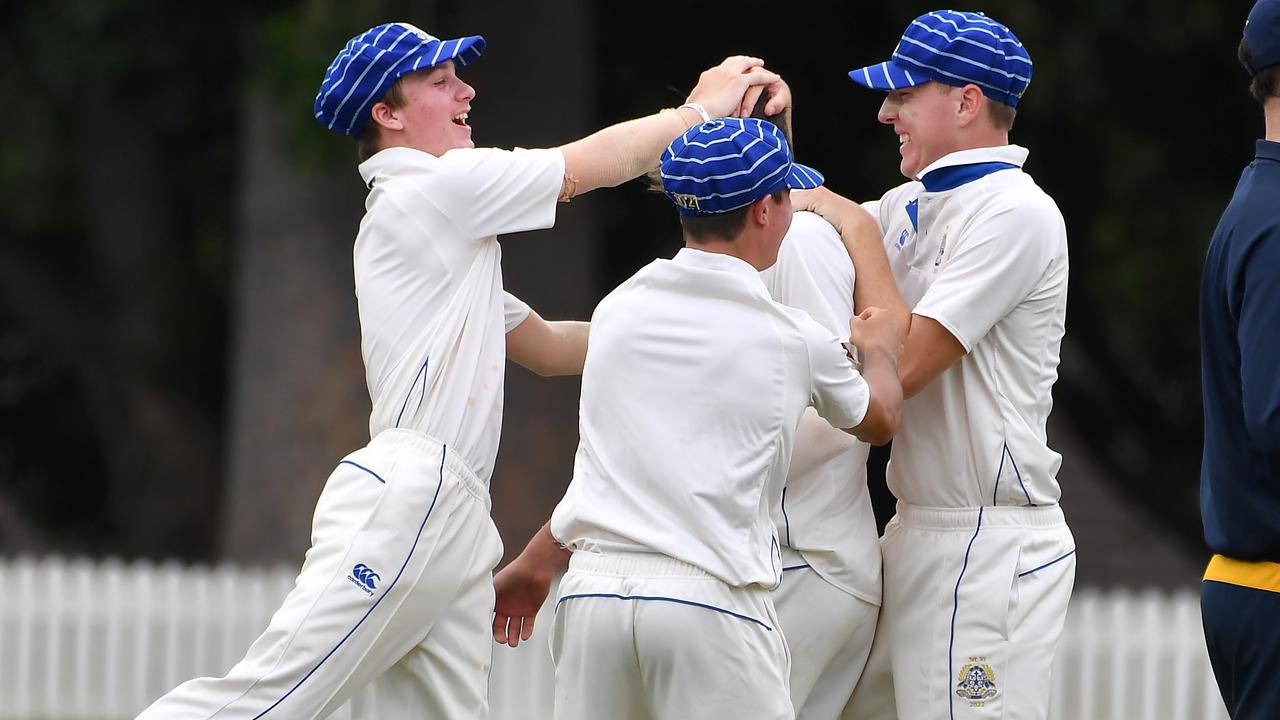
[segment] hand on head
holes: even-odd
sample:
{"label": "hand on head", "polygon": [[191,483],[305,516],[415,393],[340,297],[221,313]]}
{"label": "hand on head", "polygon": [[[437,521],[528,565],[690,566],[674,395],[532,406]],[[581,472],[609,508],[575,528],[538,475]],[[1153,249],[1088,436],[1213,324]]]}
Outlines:
{"label": "hand on head", "polygon": [[[777,81],[766,85],[753,85],[748,88],[739,107],[734,113],[734,117],[752,117],[756,107],[762,96],[766,99],[762,112],[763,117],[770,118],[790,109],[792,100],[789,85],[779,76]],[[754,73],[763,72],[769,72],[760,66],[749,71]]]}
{"label": "hand on head", "polygon": [[[766,108],[766,113],[775,114],[790,104],[790,93],[780,76],[765,69],[761,59],[747,56],[730,56],[716,66],[706,70],[700,75],[698,83],[688,96],[687,102],[700,104],[711,117],[742,116],[744,104],[748,115],[760,91],[769,91],[771,96]],[[754,88],[760,88],[750,97],[751,103],[745,103],[748,95]]]}

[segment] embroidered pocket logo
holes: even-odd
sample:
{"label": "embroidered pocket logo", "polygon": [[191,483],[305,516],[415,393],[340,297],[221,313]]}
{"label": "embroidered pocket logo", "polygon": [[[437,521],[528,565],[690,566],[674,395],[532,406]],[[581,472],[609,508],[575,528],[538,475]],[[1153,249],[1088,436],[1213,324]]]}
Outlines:
{"label": "embroidered pocket logo", "polygon": [[965,664],[961,669],[957,677],[956,695],[964,699],[970,700],[971,707],[983,707],[986,701],[997,696],[999,692],[996,686],[996,679],[995,674],[991,667],[983,661],[986,657],[969,657],[970,662]]}

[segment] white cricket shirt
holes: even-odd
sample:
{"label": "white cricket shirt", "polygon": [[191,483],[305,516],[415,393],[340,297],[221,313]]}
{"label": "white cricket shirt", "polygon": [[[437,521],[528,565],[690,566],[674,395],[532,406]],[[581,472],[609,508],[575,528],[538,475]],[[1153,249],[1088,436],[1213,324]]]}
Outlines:
{"label": "white cricket shirt", "polygon": [[[963,507],[1057,504],[1061,492],[1055,476],[1062,458],[1047,445],[1046,429],[1065,324],[1068,271],[1067,239],[1063,218],[1056,204],[1021,168],[1028,154],[1025,148],[1012,145],[954,152],[929,165],[920,176],[928,180],[933,172],[956,173],[956,168],[984,163],[1007,163],[1017,167],[993,171],[948,190],[926,191],[924,182],[909,182],[890,191],[878,202],[866,205],[880,223],[894,276],[912,313],[937,320],[962,343],[968,354],[904,404],[902,426],[893,443],[886,481],[898,500],[927,507]],[[907,204],[915,201],[916,222],[912,222]]]}
{"label": "white cricket shirt", "polygon": [[370,419],[371,437],[388,428],[408,428],[431,436],[449,447],[450,455],[464,461],[483,482],[489,482],[499,443],[505,370],[505,333],[526,319],[529,308],[503,290],[500,264],[501,250],[495,235],[551,227],[563,181],[564,161],[559,150],[454,149],[439,157],[399,146],[383,150],[360,165],[360,173],[371,190],[354,247],[355,284],[362,335],[362,350],[373,407]]}
{"label": "white cricket shirt", "polygon": [[[881,596],[881,559],[876,523],[867,487],[866,463],[869,445],[832,426],[811,408],[805,411],[796,430],[795,445],[781,501],[773,516],[783,545],[799,551],[807,563],[827,581],[868,602],[879,605]],[[837,231],[821,217],[811,212],[797,212],[783,241],[776,264],[759,275],[774,300],[803,311],[842,341],[847,341],[853,308],[855,269]]]}
{"label": "white cricket shirt", "polygon": [[770,511],[779,503],[799,419],[810,404],[833,425],[850,428],[861,422],[869,401],[869,388],[852,366],[837,338],[802,312],[774,303],[751,265],[731,256],[684,248],[671,260],[656,260],[609,294],[593,313],[581,394],[580,435],[573,479],[552,517],[552,534],[571,550],[606,553],[657,552],[701,568],[732,586],[776,586],[781,577],[780,550]]}

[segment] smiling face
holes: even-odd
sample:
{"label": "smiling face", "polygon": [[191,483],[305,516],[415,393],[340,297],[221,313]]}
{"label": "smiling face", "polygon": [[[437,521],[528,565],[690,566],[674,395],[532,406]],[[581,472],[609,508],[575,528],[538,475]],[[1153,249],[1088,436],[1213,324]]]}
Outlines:
{"label": "smiling face", "polygon": [[400,78],[403,105],[397,109],[380,102],[372,110],[373,119],[382,129],[384,147],[394,145],[411,147],[439,157],[450,149],[475,147],[467,121],[471,101],[475,96],[475,90],[457,76],[453,61],[448,61],[440,65],[408,74]]}
{"label": "smiling face", "polygon": [[964,123],[962,109],[963,93],[934,80],[921,85],[889,92],[878,114],[879,121],[892,126],[898,137],[901,157],[900,171],[906,178],[915,179],[924,168],[945,155],[964,148],[962,133]]}

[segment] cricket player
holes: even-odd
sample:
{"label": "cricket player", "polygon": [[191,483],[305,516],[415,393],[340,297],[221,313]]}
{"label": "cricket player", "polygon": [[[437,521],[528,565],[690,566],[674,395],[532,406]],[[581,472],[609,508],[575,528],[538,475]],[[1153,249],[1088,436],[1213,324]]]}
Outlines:
{"label": "cricket player", "polygon": [[[980,13],[937,11],[920,16],[908,26],[890,60],[849,73],[855,82],[888,93],[878,115],[897,135],[905,183],[863,208],[822,189],[797,198],[798,206],[816,210],[841,230],[857,268],[856,306],[880,305],[895,313],[904,329],[904,353],[898,369],[905,397],[902,428],[893,445],[886,478],[899,506],[882,539],[884,591],[877,641],[888,660],[899,718],[1046,718],[1048,710],[1051,664],[1074,581],[1075,545],[1058,503],[1060,456],[1048,447],[1045,429],[1064,330],[1068,267],[1065,225],[1056,204],[1021,168],[1029,153],[1007,140],[1015,109],[1030,80],[1032,65],[1028,52],[1007,27]],[[852,229],[873,222],[884,242],[865,242]],[[863,683],[875,669],[875,649]]]}
{"label": "cricket player", "polygon": [[[878,534],[866,484],[868,444],[832,426],[808,407],[796,429],[794,450],[779,504],[772,510],[783,560],[783,580],[772,594],[781,628],[789,645],[805,648],[802,653],[793,654],[789,682],[793,705],[799,719],[838,718],[857,682],[868,655],[879,610],[881,588]],[[807,212],[796,213],[779,249],[776,263],[759,274],[773,300],[806,312],[836,337],[845,338],[853,311],[854,268],[840,236],[822,217]],[[563,570],[571,555],[552,540],[544,527],[521,554],[494,578],[498,591],[494,639],[515,646],[530,637],[538,610],[548,594],[555,573]],[[765,118],[780,128],[791,143],[789,112]],[[649,178],[661,190],[661,173],[653,172]],[[752,117],[764,117],[762,96]]]}
{"label": "cricket player", "polygon": [[896,431],[900,395],[896,372],[897,326],[876,308],[850,321],[849,336],[862,352],[865,372],[858,374],[838,337],[803,313],[772,300],[757,272],[774,264],[792,216],[788,190],[821,183],[818,172],[793,163],[781,130],[761,120],[724,118],[690,129],[665,151],[661,167],[664,192],[679,208],[686,246],[671,260],[656,260],[608,295],[593,313],[580,408],[580,440],[572,482],[550,520],[550,536],[574,553],[560,587],[551,643],[556,669],[555,713],[558,718],[794,718],[788,687],[789,655],[769,593],[781,580],[783,560],[771,512],[779,503],[799,420],[810,405],[830,424],[882,444]]}
{"label": "cricket player", "polygon": [[1246,168],[1212,238],[1204,266],[1200,298],[1201,363],[1205,437],[1201,476],[1201,506],[1206,542],[1214,554],[1203,577],[1202,612],[1208,652],[1223,699],[1232,718],[1246,720],[1280,717],[1280,625],[1280,496],[1280,342],[1275,331],[1280,323],[1280,0],[1259,0],[1250,12],[1239,48],[1239,57],[1251,78],[1250,90],[1265,112],[1265,138],[1257,141],[1255,158]]}
{"label": "cricket player", "polygon": [[[358,690],[373,682],[354,716],[384,718],[481,718],[487,716],[488,630],[494,598],[491,573],[503,550],[489,513],[488,485],[499,438],[506,356],[544,374],[580,373],[585,353],[585,323],[547,323],[503,290],[497,235],[553,226],[557,202],[637,176],[657,163],[665,144],[708,116],[739,112],[750,90],[781,81],[756,59],[736,56],[705,72],[683,107],[614,126],[558,149],[509,151],[474,147],[468,118],[475,91],[457,71],[478,58],[486,45],[479,35],[442,41],[406,23],[388,23],[356,36],[338,54],[324,76],[315,104],[315,116],[327,129],[357,138],[361,155],[360,174],[370,191],[354,250],[354,276],[372,411],[369,445],[341,461],[329,479],[315,509],[312,543],[294,588],[243,660],[223,678],[202,678],[183,684],[144,711],[143,718],[325,718]],[[783,86],[777,94],[778,110],[790,101]]]}

